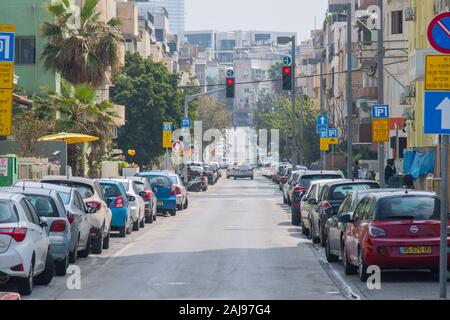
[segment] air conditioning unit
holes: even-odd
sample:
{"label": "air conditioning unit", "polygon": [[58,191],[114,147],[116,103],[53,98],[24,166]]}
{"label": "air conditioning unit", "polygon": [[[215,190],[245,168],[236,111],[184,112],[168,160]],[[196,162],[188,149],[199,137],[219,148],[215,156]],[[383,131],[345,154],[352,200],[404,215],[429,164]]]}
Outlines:
{"label": "air conditioning unit", "polygon": [[413,108],[409,107],[404,109],[403,116],[404,120],[413,120],[415,119],[414,110]]}
{"label": "air conditioning unit", "polygon": [[415,21],[416,19],[415,9],[411,7],[407,7],[405,10],[405,21]]}

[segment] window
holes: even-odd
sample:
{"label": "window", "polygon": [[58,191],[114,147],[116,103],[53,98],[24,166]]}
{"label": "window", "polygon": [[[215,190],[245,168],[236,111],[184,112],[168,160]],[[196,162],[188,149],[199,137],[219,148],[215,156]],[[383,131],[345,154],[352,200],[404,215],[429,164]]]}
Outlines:
{"label": "window", "polygon": [[100,183],[101,189],[102,187],[102,192],[106,198],[111,198],[118,197],[122,195],[120,191],[119,187],[113,184],[105,183]]}
{"label": "window", "polygon": [[393,11],[391,14],[391,34],[402,34],[403,32],[403,11]]}
{"label": "window", "polygon": [[438,220],[440,215],[440,207],[439,200],[433,197],[419,196],[396,196],[380,199],[377,209],[377,220]]}
{"label": "window", "polygon": [[33,206],[27,199],[23,199],[22,201],[21,199],[21,204],[29,221],[30,222],[36,225],[40,225],[40,221],[38,216]]}
{"label": "window", "polygon": [[70,194],[68,193],[62,192],[58,192],[59,195],[61,199],[63,204],[66,205],[70,203]]}
{"label": "window", "polygon": [[59,217],[59,213],[56,207],[56,205],[52,198],[47,196],[33,195],[28,194],[27,196],[30,201],[34,207],[37,213],[40,217]]}
{"label": "window", "polygon": [[352,201],[352,196],[351,194],[346,197],[346,198],[342,203],[339,209],[338,214],[340,215],[345,214],[349,212],[350,212],[350,208]]}
{"label": "window", "polygon": [[368,197],[366,198],[364,198],[357,206],[355,210],[354,217],[354,221],[356,221],[361,220],[363,215],[364,209],[366,204],[369,199]]}
{"label": "window", "polygon": [[331,192],[329,196],[330,201],[331,200],[343,200],[347,195],[347,194],[351,193],[355,191],[372,189],[377,188],[380,186],[376,183],[373,184],[355,184],[339,185],[334,187]]}
{"label": "window", "polygon": [[15,63],[19,65],[32,65],[36,63],[36,46],[35,37],[16,37],[15,42]]}
{"label": "window", "polygon": [[12,206],[11,206],[6,202],[2,201],[1,203],[0,201],[0,224],[5,223],[14,223],[18,222],[18,217]]}

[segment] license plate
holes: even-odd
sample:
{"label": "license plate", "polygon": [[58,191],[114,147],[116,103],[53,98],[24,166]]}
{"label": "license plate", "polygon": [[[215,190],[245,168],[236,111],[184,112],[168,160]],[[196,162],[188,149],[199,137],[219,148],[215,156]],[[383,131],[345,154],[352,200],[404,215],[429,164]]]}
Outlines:
{"label": "license plate", "polygon": [[164,205],[163,204],[163,201],[157,201],[157,205],[160,206]]}
{"label": "license plate", "polygon": [[404,255],[427,254],[431,254],[432,252],[432,247],[428,246],[419,246],[417,247],[400,247],[400,253]]}

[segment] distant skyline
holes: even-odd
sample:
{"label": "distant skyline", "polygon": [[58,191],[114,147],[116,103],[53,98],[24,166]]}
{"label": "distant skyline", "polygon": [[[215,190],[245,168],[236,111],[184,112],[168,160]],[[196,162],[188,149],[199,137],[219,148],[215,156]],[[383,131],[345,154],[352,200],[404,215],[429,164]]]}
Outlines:
{"label": "distant skyline", "polygon": [[328,0],[185,0],[186,20],[186,30],[216,30],[220,31],[245,30],[282,31],[296,32],[300,41],[308,39],[311,31],[315,28],[321,28],[324,20],[328,4]]}

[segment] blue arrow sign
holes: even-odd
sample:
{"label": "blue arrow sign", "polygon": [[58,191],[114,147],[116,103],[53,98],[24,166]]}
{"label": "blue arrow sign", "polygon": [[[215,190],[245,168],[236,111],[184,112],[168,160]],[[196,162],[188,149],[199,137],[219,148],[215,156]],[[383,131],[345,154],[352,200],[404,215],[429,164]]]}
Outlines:
{"label": "blue arrow sign", "polygon": [[14,49],[15,35],[14,33],[6,32],[0,32],[0,62],[14,62]]}
{"label": "blue arrow sign", "polygon": [[388,118],[390,117],[389,112],[389,105],[373,105],[372,108],[372,119],[379,119]]}
{"label": "blue arrow sign", "polygon": [[283,59],[283,64],[286,66],[291,66],[292,64],[292,60],[291,56],[285,56]]}
{"label": "blue arrow sign", "polygon": [[339,130],[336,128],[331,128],[333,129],[328,129],[328,138],[338,138],[339,136]]}
{"label": "blue arrow sign", "polygon": [[450,135],[450,92],[432,91],[425,91],[424,114],[424,134],[441,134]]}
{"label": "blue arrow sign", "polygon": [[191,119],[187,117],[183,117],[182,120],[182,128],[189,128],[191,125]]}
{"label": "blue arrow sign", "polygon": [[319,115],[317,120],[317,124],[322,125],[328,125],[328,116],[326,115]]}

